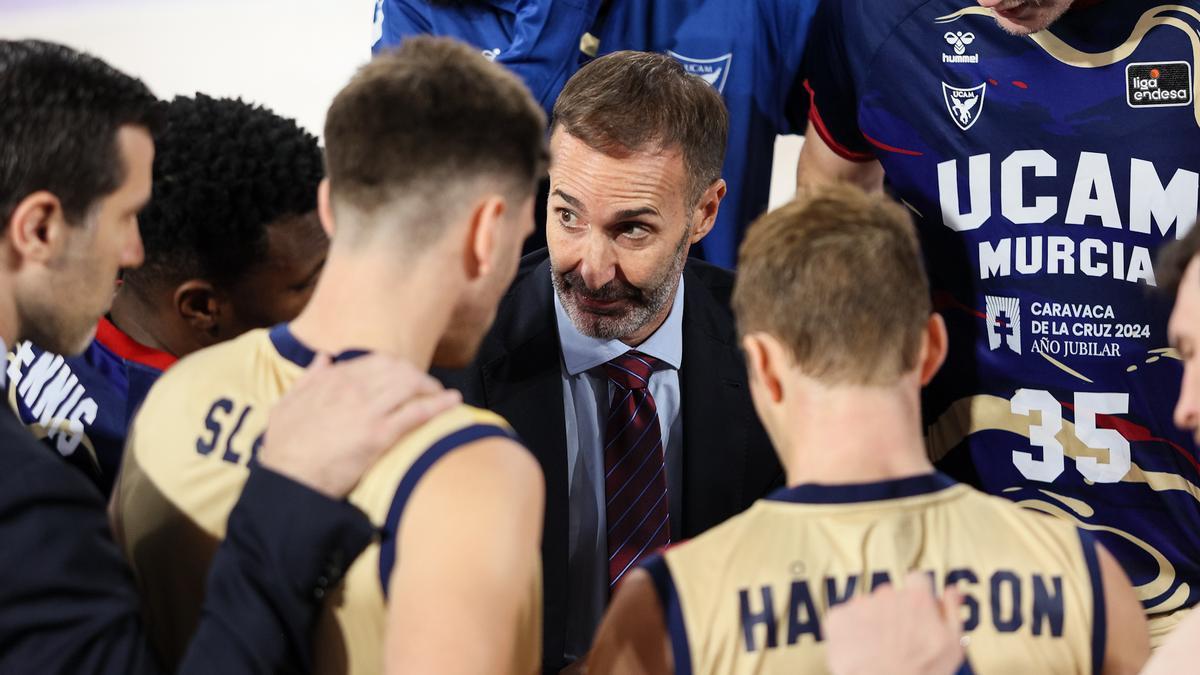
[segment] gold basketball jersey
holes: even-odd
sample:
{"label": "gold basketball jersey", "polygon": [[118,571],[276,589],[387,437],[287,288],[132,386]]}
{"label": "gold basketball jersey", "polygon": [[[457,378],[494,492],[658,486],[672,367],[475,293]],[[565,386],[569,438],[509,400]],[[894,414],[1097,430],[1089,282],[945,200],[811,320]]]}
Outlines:
{"label": "gold basketball jersey", "polygon": [[[270,409],[301,374],[314,355],[283,326],[251,332],[235,340],[202,351],[181,361],[154,386],[132,427],[113,506],[115,531],[134,569],[143,599],[147,630],[161,656],[173,664],[181,658],[199,617],[208,567],[261,445]],[[340,586],[327,597],[317,631],[314,653],[315,673],[382,673],[386,614],[387,583],[397,562],[395,538],[407,499],[425,472],[441,457],[461,446],[486,437],[513,435],[505,420],[489,412],[460,404],[410,434],[373,466],[348,497],[383,532],[348,569]],[[539,670],[541,655],[541,572],[534,571],[519,625],[513,672],[531,673]]]}
{"label": "gold basketball jersey", "polygon": [[1004,500],[979,493],[940,474],[861,485],[805,485],[783,489],[700,537],[672,548],[647,563],[666,616],[677,674],[826,673],[823,624],[830,607],[916,570],[930,574],[936,589],[955,585],[964,597],[963,616],[968,658],[977,673],[1089,673],[1102,661],[1104,645],[1103,592],[1092,538],[1066,522],[1024,510]]}

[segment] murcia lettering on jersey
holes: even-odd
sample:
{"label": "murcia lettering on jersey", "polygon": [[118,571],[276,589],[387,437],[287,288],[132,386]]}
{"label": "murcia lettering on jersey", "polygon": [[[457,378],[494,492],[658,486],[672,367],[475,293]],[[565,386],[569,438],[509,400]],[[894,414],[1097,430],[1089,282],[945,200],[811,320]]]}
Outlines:
{"label": "murcia lettering on jersey", "polygon": [[[1012,225],[1055,225],[1061,234],[1047,235],[1032,229],[1029,234],[978,241],[978,273],[981,280],[1019,275],[1086,275],[1156,286],[1150,245],[1160,238],[1182,238],[1196,222],[1200,185],[1200,173],[1183,169],[1161,174],[1152,162],[1136,158],[1112,166],[1107,154],[1083,151],[1068,164],[1040,149],[1017,150],[1002,158],[987,153],[970,156],[966,161],[946,160],[937,165],[939,195],[944,225],[957,232],[976,231],[992,218],[997,205],[1001,217]],[[1069,194],[1039,194],[1034,179],[1074,172]],[[1146,235],[1147,246],[1111,240],[1104,234],[1108,230],[1125,230]],[[1112,172],[1128,172],[1129,195],[1120,195],[1125,204],[1119,206]],[[992,171],[999,170],[999,201],[994,205]],[[959,198],[962,184],[967,187],[967,200]]]}
{"label": "murcia lettering on jersey", "polygon": [[952,86],[942,82],[943,94],[947,109],[955,124],[963,131],[968,130],[978,119],[982,111],[986,90],[986,82],[971,88],[961,88]]}

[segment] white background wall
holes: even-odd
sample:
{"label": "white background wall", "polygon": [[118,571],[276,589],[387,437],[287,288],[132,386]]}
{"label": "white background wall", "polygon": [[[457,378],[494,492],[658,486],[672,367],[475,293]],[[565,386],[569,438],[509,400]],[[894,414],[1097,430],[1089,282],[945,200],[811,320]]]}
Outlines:
{"label": "white background wall", "polygon": [[[120,68],[143,79],[161,98],[200,91],[213,96],[236,96],[269,106],[278,113],[293,117],[303,126],[319,136],[328,103],[361,63],[371,56],[373,0],[0,0],[0,38],[38,38],[60,42],[95,54]],[[789,136],[777,144],[776,169],[772,186],[772,205],[791,197],[799,138]]]}

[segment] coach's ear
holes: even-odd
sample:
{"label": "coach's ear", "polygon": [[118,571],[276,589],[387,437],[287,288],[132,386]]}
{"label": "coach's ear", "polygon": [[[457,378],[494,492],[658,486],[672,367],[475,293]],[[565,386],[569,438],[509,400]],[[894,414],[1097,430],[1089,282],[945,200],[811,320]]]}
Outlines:
{"label": "coach's ear", "polygon": [[318,214],[321,225],[328,237],[332,238],[336,229],[336,224],[333,215],[330,194],[330,185],[328,177],[320,181],[318,188]]}
{"label": "coach's ear", "polygon": [[507,202],[501,195],[488,194],[474,206],[470,212],[467,228],[468,234],[464,254],[465,269],[468,279],[472,280],[489,275],[495,263],[494,258],[500,234],[499,230],[503,225],[503,218],[507,210]]}
{"label": "coach's ear", "polygon": [[695,223],[691,233],[689,243],[693,245],[701,241],[713,228],[718,214],[720,204],[727,192],[727,183],[722,179],[718,179],[706,189],[698,202],[691,222]]}
{"label": "coach's ear", "polygon": [[930,315],[923,337],[920,356],[918,365],[921,385],[925,386],[931,381],[945,361],[948,351],[948,338],[947,329],[943,318],[939,313],[935,312]]}

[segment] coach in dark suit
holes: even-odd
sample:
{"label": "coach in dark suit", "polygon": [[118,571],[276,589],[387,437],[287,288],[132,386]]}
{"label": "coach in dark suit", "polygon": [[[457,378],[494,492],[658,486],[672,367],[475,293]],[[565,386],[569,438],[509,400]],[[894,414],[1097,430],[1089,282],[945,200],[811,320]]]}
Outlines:
{"label": "coach in dark suit", "polygon": [[718,93],[667,56],[623,51],[599,59],[580,70],[566,86],[554,110],[546,250],[527,255],[472,368],[445,376],[470,402],[501,413],[540,460],[547,484],[543,543],[545,666],[551,672],[585,655],[613,587],[641,560],[669,543],[697,535],[749,506],[781,480],[781,471],[752,407],[729,305],[733,274],[687,257],[690,248],[710,231],[727,188],[720,176],[728,116]]}

